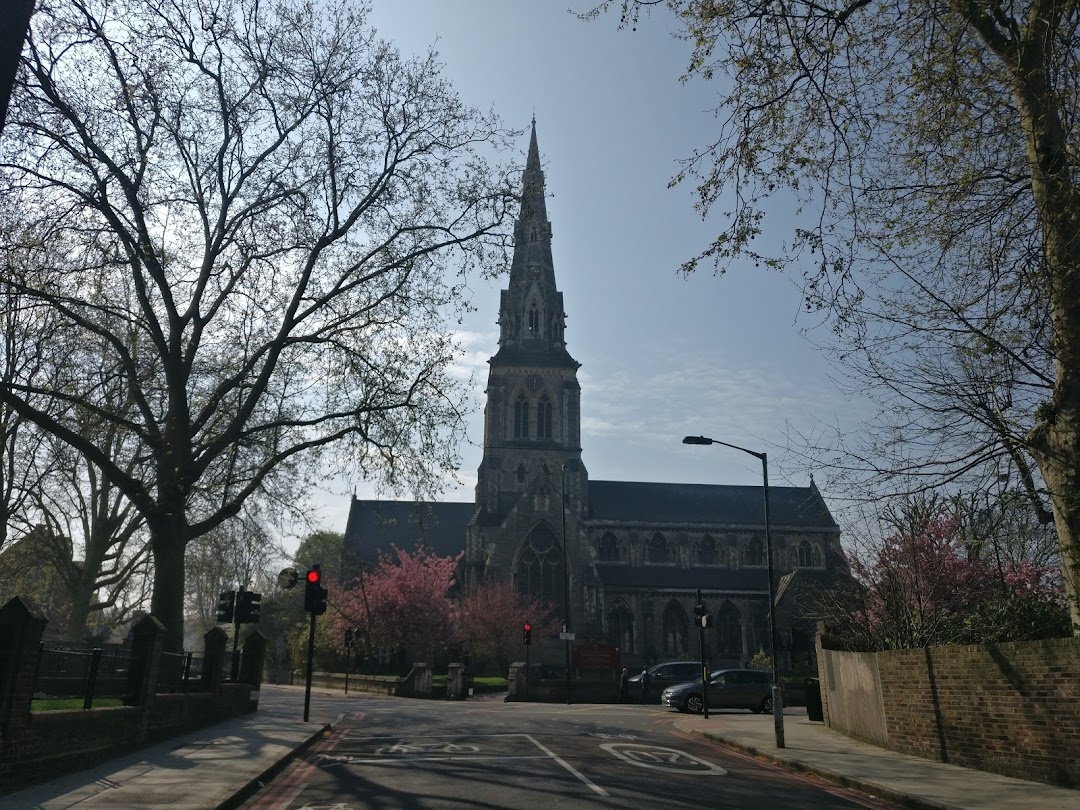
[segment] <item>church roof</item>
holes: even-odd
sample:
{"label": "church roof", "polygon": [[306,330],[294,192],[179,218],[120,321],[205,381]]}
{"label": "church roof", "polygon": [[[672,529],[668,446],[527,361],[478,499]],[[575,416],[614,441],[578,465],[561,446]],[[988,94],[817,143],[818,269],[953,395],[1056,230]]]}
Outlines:
{"label": "church roof", "polygon": [[438,556],[455,556],[464,550],[466,527],[476,508],[473,503],[450,502],[361,500],[353,498],[344,537],[345,549],[365,561],[376,561],[381,553],[390,553],[393,546],[410,551],[422,544]]}
{"label": "church roof", "polygon": [[[764,525],[763,487],[749,486],[603,481],[589,481],[590,520],[599,521],[681,524],[728,524],[760,527]],[[837,529],[836,524],[819,492],[813,487],[770,487],[770,523],[775,526]]]}

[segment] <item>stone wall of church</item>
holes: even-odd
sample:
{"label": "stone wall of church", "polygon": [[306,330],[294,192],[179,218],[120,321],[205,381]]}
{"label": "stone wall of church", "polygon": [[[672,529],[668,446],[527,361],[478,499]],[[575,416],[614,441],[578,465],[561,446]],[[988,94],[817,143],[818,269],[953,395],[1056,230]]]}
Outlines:
{"label": "stone wall of church", "polygon": [[[607,525],[589,522],[586,526],[586,547],[591,563],[601,563],[611,579],[655,581],[680,577],[669,569],[716,571],[714,576],[696,577],[702,583],[702,596],[715,625],[706,631],[706,654],[711,666],[743,666],[757,651],[770,649],[768,630],[768,596],[761,583],[761,575],[767,571],[763,533],[752,528]],[[592,631],[595,638],[619,646],[625,663],[632,665],[681,658],[697,658],[700,654],[694,616],[696,587],[605,586],[602,582],[595,589]],[[783,530],[771,532],[776,556],[774,563],[776,579],[798,567],[823,571],[839,547],[838,531]],[[783,638],[793,630],[793,618],[785,612],[778,612],[778,634]],[[612,565],[655,572],[656,576],[611,575]],[[740,585],[739,571],[753,576],[754,584]]]}

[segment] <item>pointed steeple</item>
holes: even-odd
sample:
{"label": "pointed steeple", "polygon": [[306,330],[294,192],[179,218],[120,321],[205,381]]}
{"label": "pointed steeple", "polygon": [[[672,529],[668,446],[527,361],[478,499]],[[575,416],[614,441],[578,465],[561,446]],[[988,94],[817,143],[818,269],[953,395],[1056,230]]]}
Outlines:
{"label": "pointed steeple", "polygon": [[522,178],[522,191],[520,212],[515,227],[515,249],[511,272],[511,288],[516,282],[521,283],[527,281],[524,277],[527,268],[539,266],[545,281],[554,289],[554,275],[551,254],[551,225],[547,218],[545,195],[545,181],[540,162],[535,117],[531,125],[531,135],[526,164]]}
{"label": "pointed steeple", "polygon": [[556,286],[551,247],[552,229],[547,217],[544,173],[541,167],[535,119],[533,117],[526,163],[522,177],[521,206],[514,230],[514,249],[508,288],[502,292],[499,322],[501,326],[500,350],[492,361],[498,363],[520,363],[527,359],[530,363],[548,366],[579,366],[565,350],[563,298]]}

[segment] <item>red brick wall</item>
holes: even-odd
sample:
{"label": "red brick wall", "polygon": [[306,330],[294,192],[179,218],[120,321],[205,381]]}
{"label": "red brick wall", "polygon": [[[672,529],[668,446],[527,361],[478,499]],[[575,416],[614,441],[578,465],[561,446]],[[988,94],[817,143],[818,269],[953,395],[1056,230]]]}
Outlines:
{"label": "red brick wall", "polygon": [[889,748],[970,768],[1069,787],[1080,787],[1080,637],[996,645],[942,647],[877,653],[882,698]]}

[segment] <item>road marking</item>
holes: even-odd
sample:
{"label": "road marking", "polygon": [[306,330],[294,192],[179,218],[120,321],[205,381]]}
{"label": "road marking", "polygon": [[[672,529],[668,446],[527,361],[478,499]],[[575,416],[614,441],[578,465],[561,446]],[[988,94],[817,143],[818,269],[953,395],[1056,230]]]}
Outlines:
{"label": "road marking", "polygon": [[661,746],[625,743],[605,743],[598,746],[602,749],[629,764],[651,769],[693,775],[726,775],[727,771],[719,766],[681,750]]}
{"label": "road marking", "polygon": [[605,797],[609,796],[609,794],[586,777],[564,760],[534,738],[528,734],[523,735],[528,739],[542,751],[588,786],[599,795]]}

